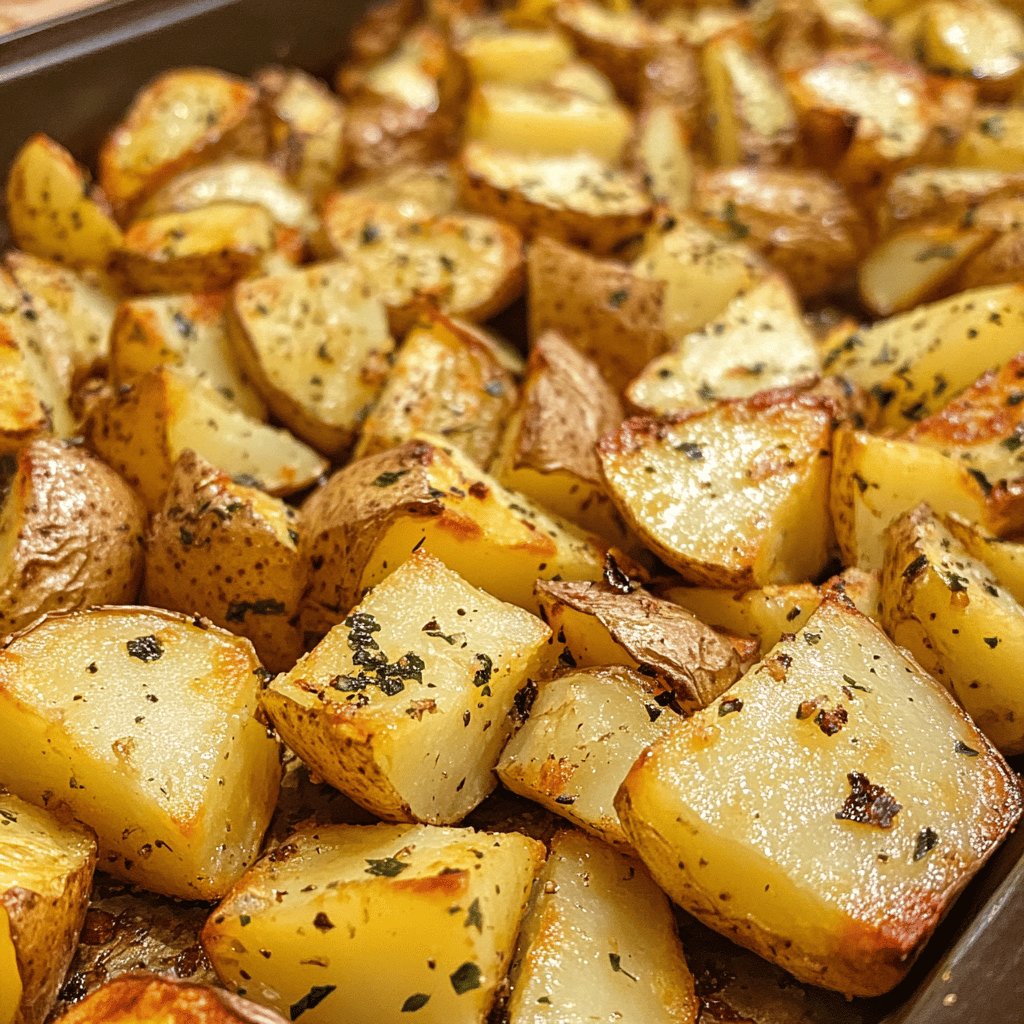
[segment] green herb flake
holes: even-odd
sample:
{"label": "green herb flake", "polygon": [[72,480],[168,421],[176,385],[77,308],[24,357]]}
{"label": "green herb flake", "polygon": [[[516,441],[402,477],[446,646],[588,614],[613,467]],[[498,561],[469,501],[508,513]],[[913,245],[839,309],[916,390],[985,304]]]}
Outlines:
{"label": "green herb flake", "polygon": [[961,740],[958,740],[954,747],[955,752],[969,757],[975,757],[979,756],[979,752],[975,749],[969,746]]}
{"label": "green herb flake", "polygon": [[621,973],[635,982],[638,980],[637,977],[626,970],[621,965],[621,956],[617,953],[608,953],[611,967],[614,972]]}
{"label": "green herb flake", "polygon": [[290,1007],[290,1020],[295,1021],[307,1011],[313,1009],[321,1003],[332,993],[337,989],[335,985],[312,986],[308,993]]}
{"label": "green herb flake", "polygon": [[415,993],[407,998],[402,1005],[401,1010],[402,1013],[408,1013],[415,1012],[421,1009],[429,1002],[430,996],[424,993]]}
{"label": "green herb flake", "polygon": [[148,635],[126,641],[128,655],[145,663],[150,663],[160,659],[165,652],[155,635]]}
{"label": "green herb flake", "polygon": [[472,962],[464,962],[455,972],[450,975],[450,981],[453,989],[458,996],[481,987],[481,971],[478,965]]}
{"label": "green herb flake", "polygon": [[463,923],[464,927],[474,927],[482,934],[483,919],[480,907],[479,898],[473,900],[468,909],[466,918]]}
{"label": "green herb flake", "polygon": [[957,254],[956,248],[950,244],[933,244],[923,249],[914,257],[915,262],[922,263],[938,259],[947,260],[951,260],[955,258]]}
{"label": "green herb flake", "polygon": [[857,681],[847,674],[843,674],[842,678],[847,685],[853,689],[863,692],[868,693],[872,692],[870,688],[858,683]]}
{"label": "green herb flake", "polygon": [[250,915],[245,914],[241,914],[239,917],[240,927],[246,927],[251,923],[251,919]]}
{"label": "green herb flake", "polygon": [[407,469],[406,470],[390,471],[383,472],[376,477],[373,482],[373,486],[381,488],[389,487],[393,485],[400,479],[411,471]]}
{"label": "green herb flake", "polygon": [[408,863],[403,862],[394,857],[379,859],[367,859],[366,863],[370,866],[364,872],[368,874],[380,877],[395,877],[401,873],[409,867]]}
{"label": "green herb flake", "polygon": [[934,848],[938,841],[938,833],[929,827],[924,827],[919,833],[917,837],[913,858],[915,862],[921,860]]}

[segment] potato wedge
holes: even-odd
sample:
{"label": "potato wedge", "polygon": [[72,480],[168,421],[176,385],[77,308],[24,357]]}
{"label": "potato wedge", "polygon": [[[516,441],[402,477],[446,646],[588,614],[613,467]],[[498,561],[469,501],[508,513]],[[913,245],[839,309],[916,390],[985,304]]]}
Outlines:
{"label": "potato wedge", "polygon": [[407,336],[397,354],[379,398],[364,421],[353,456],[358,459],[397,447],[423,431],[448,439],[480,467],[489,466],[518,393],[514,375],[508,370],[485,331],[428,308]]}
{"label": "potato wedge", "polygon": [[364,600],[285,676],[278,677],[264,695],[263,708],[284,739],[315,772],[359,804],[385,820],[454,824],[462,820],[494,787],[493,769],[512,730],[511,710],[520,687],[538,677],[550,658],[550,630],[538,619],[471,586],[428,553],[416,552],[387,578],[372,588]]}
{"label": "potato wedge", "polygon": [[326,454],[338,457],[350,449],[359,426],[383,385],[394,344],[384,303],[356,268],[337,261],[309,266],[237,284],[227,307],[228,334],[240,364],[261,391],[273,412],[295,434]]}
{"label": "potato wedge", "polygon": [[[248,993],[303,1024],[379,1024],[413,1013],[428,1024],[477,1024],[485,1019],[507,968],[534,877],[545,859],[543,844],[516,833],[500,835],[425,826],[376,825],[305,828],[294,834],[286,845],[256,864],[212,915],[203,933],[203,942],[225,985]],[[381,957],[386,954],[389,969],[381,971]]]}
{"label": "potato wedge", "polygon": [[708,325],[679,339],[668,352],[651,361],[626,389],[626,398],[639,409],[658,415],[707,406],[720,399],[748,397],[762,390],[810,383],[820,374],[820,359],[817,344],[790,286],[780,275],[772,274],[737,294]]}
{"label": "potato wedge", "polygon": [[1020,351],[1019,329],[1024,320],[1024,290],[1017,283],[973,290],[908,311],[830,340],[822,359],[826,372],[847,377],[870,394],[881,425],[899,428],[934,413],[991,367],[1001,366]]}
{"label": "potato wedge", "polygon": [[88,445],[135,486],[149,511],[156,511],[162,505],[175,461],[184,450],[192,449],[232,476],[245,478],[273,494],[288,494],[310,486],[328,468],[324,459],[286,432],[263,424],[226,405],[217,394],[183,372],[164,366],[95,401],[83,426]]}
{"label": "potato wedge", "polygon": [[566,653],[560,655],[563,665],[588,667],[622,665],[658,682],[674,696],[677,707],[688,713],[708,705],[733,684],[757,656],[754,647],[744,659],[730,640],[721,636],[679,606],[621,582],[613,570],[606,574],[607,582],[537,581],[536,592],[543,616]]}
{"label": "potato wedge", "polygon": [[133,383],[146,374],[166,365],[204,382],[232,407],[257,420],[267,419],[267,406],[251,379],[239,365],[229,340],[225,312],[228,296],[224,293],[205,293],[131,298],[120,302],[111,328],[109,377],[115,387]]}
{"label": "potato wedge", "polygon": [[919,166],[899,172],[891,180],[885,190],[878,215],[881,227],[887,231],[925,221],[969,225],[976,221],[971,210],[986,200],[1017,195],[1024,192],[1024,174],[1017,171],[1001,171],[982,168],[937,167]]}
{"label": "potato wedge", "polygon": [[716,704],[679,723],[639,759],[621,788],[615,804],[629,838],[662,888],[698,919],[807,981],[849,994],[876,995],[889,990],[904,976],[946,909],[1018,820],[1022,807],[1020,790],[1009,768],[947,692],[840,595],[828,595],[800,633],[783,641]]}
{"label": "potato wedge", "polygon": [[457,32],[454,43],[458,53],[466,63],[472,80],[476,82],[502,82],[520,85],[543,85],[556,72],[571,60],[574,54],[573,47],[563,34],[548,27],[509,26],[503,20],[483,18],[471,21]]}
{"label": "potato wedge", "polygon": [[0,634],[6,635],[23,628],[46,612],[74,610],[100,604],[120,604],[134,601],[139,591],[143,565],[142,544],[146,515],[133,490],[111,469],[84,449],[54,440],[38,439],[27,444],[15,454],[0,511],[0,548],[6,553],[0,580]]}
{"label": "potato wedge", "polygon": [[690,210],[696,169],[691,144],[691,132],[676,104],[655,99],[641,114],[633,147],[633,161],[642,173],[657,207],[673,218],[681,216]]}
{"label": "potato wedge", "polygon": [[6,186],[6,212],[12,238],[18,247],[35,256],[75,267],[105,267],[122,240],[122,231],[113,218],[103,192],[91,187],[88,172],[76,162],[68,152],[46,135],[38,134],[31,137],[18,152],[9,173]]}
{"label": "potato wedge", "polygon": [[547,238],[539,238],[530,245],[527,258],[529,333],[533,343],[549,331],[555,332],[578,348],[598,366],[606,380],[617,390],[621,390],[648,362],[667,348],[669,343],[664,324],[665,282],[639,275],[623,265],[601,260]]}
{"label": "potato wedge", "polygon": [[147,603],[174,611],[198,613],[224,629],[251,640],[261,662],[274,672],[288,671],[304,650],[296,619],[306,577],[306,566],[300,555],[297,513],[291,507],[255,488],[240,484],[191,451],[185,451],[175,464],[163,509],[153,517],[147,537],[147,565],[144,598]]}
{"label": "potato wedge", "polygon": [[97,858],[97,845],[92,833],[78,824],[59,820],[51,813],[27,803],[0,789],[0,1020],[5,1024],[45,1024],[76,947],[88,904],[88,895]]}
{"label": "potato wedge", "polygon": [[833,405],[825,398],[788,391],[770,392],[663,419],[633,418],[598,444],[598,451],[609,493],[636,534],[689,582],[720,587],[754,586],[802,581],[815,576],[825,567],[831,541],[828,500]]}
{"label": "potato wedge", "polygon": [[653,1024],[695,1024],[701,1004],[683,954],[669,904],[641,864],[574,830],[564,830],[553,838],[549,858],[542,873],[518,943],[511,972],[513,991],[508,1010],[510,1024],[565,1024],[591,1017],[608,1020],[640,1020]]}
{"label": "potato wedge", "polygon": [[651,218],[651,202],[638,175],[610,166],[588,153],[559,156],[517,155],[496,150],[478,143],[470,143],[461,152],[462,199],[467,208],[483,215],[505,219],[517,227],[527,238],[545,236],[584,248],[599,256],[613,253],[643,234]]}
{"label": "potato wedge", "polygon": [[533,587],[537,578],[600,579],[608,545],[540,508],[524,496],[507,490],[478,468],[458,450],[424,434],[393,450],[360,460],[335,473],[322,488],[312,494],[302,508],[303,552],[312,567],[302,617],[304,628],[312,634],[322,633],[340,621],[367,587],[374,586],[422,547],[474,585],[502,600],[536,612]]}
{"label": "potato wedge", "polygon": [[100,184],[121,217],[127,217],[140,202],[174,176],[191,167],[225,156],[262,157],[267,145],[256,89],[250,84],[225,72],[204,68],[179,68],[160,75],[139,92],[121,123],[110,134],[101,149],[98,163]]}
{"label": "potato wedge", "polygon": [[1024,604],[1024,544],[1006,541],[989,535],[976,524],[954,513],[950,513],[941,517],[941,521],[971,558],[984,564],[992,575],[998,580],[999,587],[1020,604]]}
{"label": "potato wedge", "polygon": [[1024,152],[1021,141],[1021,133],[1024,128],[1024,111],[1019,108],[987,106],[978,108],[967,130],[959,140],[952,155],[953,161],[957,166],[964,168],[981,168],[1014,174],[1019,173]]}
{"label": "potato wedge", "polygon": [[23,740],[0,750],[0,774],[14,793],[39,804],[61,802],[98,833],[102,870],[160,893],[209,900],[221,896],[256,856],[277,796],[280,773],[278,744],[255,716],[260,687],[260,668],[250,644],[203,621],[148,607],[107,607],[45,617],[7,641],[0,653],[0,721],[5,732]]}
{"label": "potato wedge", "polygon": [[336,193],[328,197],[323,212],[325,233],[334,257],[361,272],[388,307],[396,333],[402,334],[414,323],[417,305],[424,300],[436,303],[445,313],[481,322],[498,313],[518,297],[523,287],[522,238],[514,228],[487,217],[458,214],[442,217],[406,217],[394,206]]}

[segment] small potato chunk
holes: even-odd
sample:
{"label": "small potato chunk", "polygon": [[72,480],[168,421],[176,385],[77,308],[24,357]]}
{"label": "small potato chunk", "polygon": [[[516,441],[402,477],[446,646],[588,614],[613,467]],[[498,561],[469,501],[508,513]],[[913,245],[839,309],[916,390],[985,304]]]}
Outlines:
{"label": "small potato chunk", "polygon": [[679,940],[669,903],[641,864],[572,829],[556,833],[518,942],[511,973],[513,991],[508,1010],[509,1024],[582,1024],[595,1020],[621,1021],[625,1024],[695,1024],[701,1007]]}
{"label": "small potato chunk", "polygon": [[608,545],[541,509],[524,496],[505,489],[457,450],[424,435],[390,451],[360,460],[335,473],[303,506],[303,551],[312,568],[302,615],[305,630],[320,634],[339,622],[367,587],[377,584],[418,549],[425,548],[468,581],[503,600],[535,612],[534,582],[539,578],[600,579]]}
{"label": "small potato chunk", "polygon": [[544,845],[517,833],[495,834],[427,826],[351,826],[304,827],[252,869],[211,916],[203,933],[203,943],[225,985],[253,996],[304,1024],[388,1024],[410,1018],[430,1024],[483,1024],[507,969],[534,878],[544,861]]}
{"label": "small potato chunk", "polygon": [[977,289],[899,314],[843,336],[830,344],[822,359],[826,372],[847,377],[870,394],[882,426],[900,428],[935,412],[987,370],[1005,363],[1021,350],[1020,332],[1024,321],[1024,288],[1016,284]]}
{"label": "small potato chunk", "polygon": [[588,254],[546,238],[538,238],[529,247],[527,263],[530,338],[534,343],[549,330],[555,332],[576,346],[598,366],[606,380],[620,391],[652,359],[665,350],[669,342],[665,329],[665,282],[638,275],[623,265],[597,259]]}
{"label": "small potato chunk", "polygon": [[1024,155],[1024,110],[1014,107],[980,107],[975,112],[968,129],[959,140],[952,156],[954,164],[964,168],[980,168],[1008,173],[1020,173],[1022,159]]}
{"label": "small potato chunk", "polygon": [[325,233],[334,257],[360,271],[389,309],[395,333],[405,333],[415,320],[417,306],[426,299],[450,314],[481,322],[501,311],[520,295],[523,285],[522,238],[514,228],[490,218],[460,214],[442,217],[407,216],[392,205],[338,193],[328,197],[323,212]]}
{"label": "small potato chunk", "polygon": [[192,166],[228,155],[262,157],[267,144],[256,90],[251,84],[220,71],[203,68],[181,68],[163,73],[138,93],[124,119],[105,141],[99,155],[99,182],[120,215],[127,216],[137,204],[171,178]]}
{"label": "small potato chunk", "polygon": [[812,382],[820,372],[820,358],[816,341],[789,284],[780,275],[774,274],[738,293],[720,314],[706,326],[679,339],[667,353],[651,361],[629,386],[625,396],[639,409],[659,415],[707,406],[720,399],[744,398],[764,390]]}
{"label": "small potato chunk", "polygon": [[109,377],[114,386],[133,383],[146,374],[165,365],[173,367],[204,382],[232,407],[257,420],[266,420],[267,406],[251,380],[239,365],[229,340],[225,312],[228,296],[224,293],[205,293],[131,298],[119,304],[111,329]]}
{"label": "small potato chunk", "polygon": [[96,841],[91,832],[76,824],[61,821],[43,809],[30,805],[0,789],[0,1023],[5,1024],[42,1024],[46,1021],[72,958],[87,909],[89,892],[97,857]]}
{"label": "small potato chunk", "polygon": [[18,247],[35,256],[72,266],[104,268],[122,240],[121,230],[111,215],[106,199],[99,190],[91,188],[87,171],[76,163],[69,153],[46,135],[38,134],[30,138],[19,151],[10,170],[6,187],[6,212],[12,238]]}
{"label": "small potato chunk", "polygon": [[718,404],[706,410],[659,419],[635,417],[600,442],[598,450],[609,493],[636,534],[689,582],[721,587],[755,586],[802,581],[821,573],[827,561],[831,537],[828,502],[833,405],[828,399],[780,390]]}
{"label": "small potato chunk", "polygon": [[624,668],[607,668],[574,670],[538,685],[526,720],[505,747],[497,767],[498,776],[507,788],[536,802],[610,844],[629,849],[612,802],[621,783],[643,750],[666,732],[678,716],[664,709],[672,695],[644,676]]}
{"label": "small potato chunk", "polygon": [[[605,575],[617,585],[607,582],[537,581],[536,592],[544,618],[565,650],[560,661],[571,666],[623,665],[667,687],[683,710],[689,712],[708,705],[736,681],[754,657],[742,658],[728,638],[724,638],[676,604],[654,597],[641,589],[622,587],[613,570]],[[756,647],[749,653],[756,657]]]}
{"label": "small potato chunk", "polygon": [[659,884],[682,906],[705,923],[806,981],[852,995],[873,996],[891,990],[905,975],[945,911],[1021,816],[1022,799],[1015,775],[947,692],[839,594],[830,594],[798,634],[783,641],[716,704],[679,723],[639,759],[620,789],[616,805],[627,834]]}
{"label": "small potato chunk", "polygon": [[448,439],[482,468],[490,463],[517,397],[517,383],[488,335],[481,329],[427,308],[401,345],[376,403],[364,421],[354,455],[357,459],[399,446],[421,432],[428,432]]}
{"label": "small potato chunk", "polygon": [[503,152],[472,142],[463,149],[459,162],[462,176],[462,200],[471,211],[512,222],[527,238],[545,236],[587,249],[597,255],[611,254],[644,233],[651,218],[651,203],[639,175],[616,168],[587,153],[557,156],[521,155]]}
{"label": "small potato chunk", "polygon": [[311,449],[283,430],[272,428],[228,406],[217,394],[187,374],[166,365],[143,376],[134,383],[99,398],[90,411],[83,427],[88,445],[135,486],[149,511],[161,508],[175,461],[183,451],[190,448],[232,476],[241,476],[273,494],[287,494],[310,486],[327,468],[327,464]]}
{"label": "small potato chunk", "polygon": [[135,493],[112,469],[83,449],[54,440],[38,439],[24,446],[16,454],[0,512],[0,548],[6,553],[0,578],[0,633],[5,635],[25,627],[45,612],[75,610],[93,605],[130,603],[136,598],[141,580],[145,513]]}
{"label": "small potato chunk", "polygon": [[753,168],[730,168],[702,174],[697,179],[694,196],[694,212],[713,228],[747,244],[785,273],[801,297],[816,297],[845,288],[868,241],[862,214],[853,206],[841,187],[818,171],[759,167]]}
{"label": "small potato chunk", "polygon": [[74,1006],[59,1020],[59,1024],[285,1024],[285,1019],[273,1011],[218,988],[147,975],[129,975],[114,979]]}
{"label": "small potato chunk", "polygon": [[121,247],[113,254],[112,269],[128,290],[140,293],[209,292],[227,288],[239,280],[259,274],[275,247],[276,239],[273,218],[261,205],[222,202],[182,213],[170,213],[143,218],[134,222],[126,233]]}
{"label": "small potato chunk", "polygon": [[309,266],[240,283],[233,292],[227,315],[229,335],[240,363],[260,389],[275,415],[298,436],[331,457],[341,455],[350,449],[359,424],[374,401],[387,375],[388,359],[394,347],[383,302],[355,268],[336,262]]}
{"label": "small potato chunk", "polygon": [[679,217],[690,210],[695,174],[694,156],[691,147],[691,135],[676,104],[656,100],[643,112],[639,120],[633,155],[634,161],[642,172],[657,206],[670,216]]}
{"label": "small potato chunk", "polygon": [[376,815],[387,820],[453,824],[462,820],[494,787],[493,769],[513,726],[509,713],[518,690],[529,680],[537,678],[550,657],[550,631],[538,618],[472,587],[433,556],[417,551],[388,578],[371,589],[365,599],[285,676],[279,677],[264,696],[264,709],[288,745],[321,777]]}
{"label": "small potato chunk", "polygon": [[470,75],[475,82],[503,82],[520,85],[542,85],[573,58],[573,47],[563,34],[550,28],[510,27],[501,20],[495,21],[485,18],[471,22],[456,35],[455,44],[457,51],[468,66]]}
{"label": "small potato chunk", "polygon": [[302,638],[295,620],[306,577],[305,563],[300,556],[297,514],[291,507],[257,489],[237,483],[191,451],[185,451],[174,468],[163,509],[153,517],[147,540],[145,599],[149,604],[185,613],[198,613],[225,629],[251,640],[261,661],[274,673],[290,669],[302,654]]}
{"label": "small potato chunk", "polygon": [[158,892],[194,899],[214,899],[223,894],[256,856],[276,800],[280,775],[279,746],[256,717],[261,671],[250,644],[205,622],[154,608],[111,606],[45,617],[7,641],[0,653],[0,729],[20,742],[0,747],[0,775],[15,794],[39,804],[60,801],[98,833],[101,868],[117,877]]}

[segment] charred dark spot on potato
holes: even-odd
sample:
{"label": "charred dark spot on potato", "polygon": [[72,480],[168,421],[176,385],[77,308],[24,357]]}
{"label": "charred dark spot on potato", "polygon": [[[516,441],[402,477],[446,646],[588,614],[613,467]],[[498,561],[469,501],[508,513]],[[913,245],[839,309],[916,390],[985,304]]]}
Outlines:
{"label": "charred dark spot on potato", "polygon": [[902,809],[902,805],[893,798],[882,786],[871,783],[865,774],[858,772],[849,772],[847,777],[851,790],[842,807],[834,816],[839,819],[886,829],[891,827],[896,816]]}
{"label": "charred dark spot on potato", "polygon": [[913,855],[913,861],[918,861],[924,858],[936,845],[938,841],[938,833],[928,826],[920,830],[916,839],[915,848]]}
{"label": "charred dark spot on potato", "polygon": [[150,663],[159,660],[165,651],[155,635],[148,635],[126,641],[126,646],[129,656],[137,659],[146,663]]}

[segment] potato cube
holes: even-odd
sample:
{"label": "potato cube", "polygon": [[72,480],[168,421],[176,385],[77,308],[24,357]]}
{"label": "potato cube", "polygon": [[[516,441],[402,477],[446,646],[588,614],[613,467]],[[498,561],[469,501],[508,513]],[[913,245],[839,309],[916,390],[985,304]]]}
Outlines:
{"label": "potato cube", "polygon": [[528,28],[510,28],[501,22],[482,21],[471,23],[456,40],[457,51],[466,62],[472,78],[477,82],[503,82],[521,85],[542,85],[573,57],[573,47],[562,34],[552,29]]}
{"label": "potato cube", "polygon": [[98,833],[102,870],[155,891],[195,899],[219,898],[256,856],[277,797],[280,772],[278,744],[256,718],[261,671],[250,644],[207,623],[157,609],[110,606],[43,618],[9,640],[0,652],[0,728],[20,741],[0,746],[0,775],[13,792],[38,804],[62,803]]}
{"label": "potato cube", "polygon": [[544,849],[541,843],[516,833],[499,835],[427,826],[338,826],[302,828],[249,872],[210,917],[202,941],[224,984],[307,1024],[397,1024],[411,1014],[427,1024],[483,1024],[507,968],[535,876],[544,861]]}
{"label": "potato cube", "polygon": [[18,799],[0,788],[0,1023],[5,1024],[43,1024],[49,1014],[75,950],[87,908],[90,887],[97,858],[96,840],[91,833],[77,824],[59,820],[47,811]]}
{"label": "potato cube", "polygon": [[538,676],[550,657],[550,630],[537,618],[472,587],[433,557],[420,550],[368,593],[364,600],[286,675],[278,678],[264,696],[263,707],[283,738],[317,774],[382,819],[450,824],[460,822],[494,787],[493,769],[513,726],[509,715],[519,688]]}
{"label": "potato cube", "polygon": [[680,723],[642,756],[620,789],[616,804],[627,835],[658,882],[678,903],[708,925],[807,981],[853,995],[878,995],[898,984],[954,899],[1018,820],[1023,803],[1016,776],[945,690],[838,593],[829,594],[801,631],[780,644],[715,704]]}

